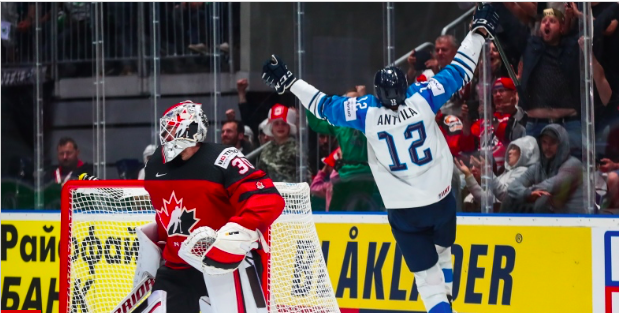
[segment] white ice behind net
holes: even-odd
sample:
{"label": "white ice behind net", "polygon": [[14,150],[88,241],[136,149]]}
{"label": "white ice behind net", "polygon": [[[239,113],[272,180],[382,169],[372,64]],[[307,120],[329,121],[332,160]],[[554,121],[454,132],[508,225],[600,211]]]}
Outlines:
{"label": "white ice behind net", "polygon": [[[70,265],[68,299],[70,312],[111,312],[132,289],[133,277],[137,259],[138,245],[134,227],[154,221],[155,214],[146,191],[141,188],[80,188],[72,190],[70,207],[72,216]],[[268,275],[269,304],[270,312],[339,312],[338,307],[328,275],[319,241],[311,214],[308,184],[298,184],[276,183],[276,186],[286,201],[286,209],[269,230],[271,251],[270,261],[267,265]]]}

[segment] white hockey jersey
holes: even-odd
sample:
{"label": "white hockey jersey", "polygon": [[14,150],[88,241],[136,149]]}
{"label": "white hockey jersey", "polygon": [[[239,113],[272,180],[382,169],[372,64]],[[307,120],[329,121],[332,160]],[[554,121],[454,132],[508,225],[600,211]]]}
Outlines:
{"label": "white hockey jersey", "polygon": [[451,64],[446,67],[427,82],[413,84],[408,88],[406,102],[395,111],[383,106],[377,98],[372,95],[356,98],[326,95],[304,81],[299,79],[290,89],[309,111],[319,118],[325,119],[333,125],[358,129],[366,134],[368,146],[368,162],[386,207],[392,209],[418,207],[429,205],[439,201],[451,192],[451,182],[453,171],[453,158],[445,139],[435,121],[435,116],[445,102],[456,92],[469,82],[473,75],[484,39],[480,34],[468,33]]}

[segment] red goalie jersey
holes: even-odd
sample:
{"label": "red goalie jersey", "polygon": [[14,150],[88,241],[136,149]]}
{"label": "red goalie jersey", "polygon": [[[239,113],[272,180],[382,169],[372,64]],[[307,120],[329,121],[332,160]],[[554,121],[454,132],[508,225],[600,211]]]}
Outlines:
{"label": "red goalie jersey", "polygon": [[192,157],[185,161],[178,157],[164,164],[160,146],[145,167],[145,180],[144,185],[151,198],[152,206],[156,208],[159,240],[167,242],[163,251],[163,257],[166,261],[166,266],[178,269],[190,266],[177,255],[180,245],[194,229],[205,225],[217,230],[228,222],[234,222],[251,230],[259,229],[263,234],[283,210],[285,203],[272,181],[263,171],[257,170],[237,149],[219,144],[202,143],[201,147]]}

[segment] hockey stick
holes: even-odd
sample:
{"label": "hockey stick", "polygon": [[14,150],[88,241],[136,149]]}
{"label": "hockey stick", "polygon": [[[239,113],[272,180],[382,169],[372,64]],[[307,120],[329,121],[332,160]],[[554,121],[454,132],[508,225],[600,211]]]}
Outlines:
{"label": "hockey stick", "polygon": [[[491,39],[498,51],[502,60],[503,64],[506,68],[508,72],[508,74],[514,83],[518,91],[520,84],[514,71],[504,51],[500,42],[496,36],[493,36],[493,39]],[[484,2],[480,3],[477,3],[477,7],[480,7],[483,3]]]}
{"label": "hockey stick", "polygon": [[514,71],[505,54],[498,38],[494,37],[495,38],[491,40],[495,45],[500,55],[504,65],[507,69],[509,75],[517,89],[520,85],[520,84]]}
{"label": "hockey stick", "polygon": [[148,297],[151,291],[154,284],[155,280],[152,276],[148,275],[142,279],[139,283],[114,309],[111,313],[129,313],[136,309],[141,302]]}

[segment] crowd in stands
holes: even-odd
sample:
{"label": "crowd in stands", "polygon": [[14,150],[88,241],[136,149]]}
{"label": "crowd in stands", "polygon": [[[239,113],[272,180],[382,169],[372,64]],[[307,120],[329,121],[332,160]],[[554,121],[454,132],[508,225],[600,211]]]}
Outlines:
{"label": "crowd in stands", "polygon": [[[154,37],[151,20],[155,19],[159,21],[157,52],[163,58],[170,57],[171,66],[163,66],[163,72],[181,67],[186,73],[198,65],[208,66],[197,62],[185,64],[193,60],[187,56],[201,56],[211,54],[212,30],[206,25],[212,25],[213,3],[205,2],[157,2],[140,5],[136,2],[108,2],[95,9],[96,4],[89,2],[2,2],[2,64],[32,64],[35,59],[35,51],[39,53],[39,58],[44,64],[59,63],[59,76],[64,77],[87,76],[92,75],[92,68],[75,64],[81,61],[90,61],[94,58],[93,47],[95,20],[100,17],[100,41],[103,45],[103,57],[108,60],[105,75],[133,75],[137,72],[139,52],[144,57],[152,55]],[[222,2],[219,6],[220,24],[219,42],[217,47],[225,58],[230,51],[228,17],[228,10],[232,10],[232,6]],[[40,42],[36,43],[36,23],[40,26]],[[138,35],[141,30],[144,39]]]}
{"label": "crowd in stands", "polygon": [[[484,195],[482,188],[482,168],[490,164],[490,198],[486,199],[496,213],[590,213],[585,205],[583,173],[581,84],[580,57],[584,41],[579,30],[579,20],[583,18],[581,4],[569,3],[493,3],[501,18],[501,27],[497,35],[507,56],[508,64],[504,63],[494,43],[490,45],[491,111],[486,113],[482,104],[479,65],[474,78],[448,101],[435,116],[455,160],[452,187],[459,201],[459,211],[480,213]],[[594,22],[593,38],[594,122],[597,153],[595,157],[596,212],[619,214],[619,81],[619,3],[592,3]],[[293,103],[277,103],[268,109],[247,100],[248,79],[237,80],[238,108],[226,112],[227,119],[221,124],[221,143],[235,147],[244,153],[256,167],[265,171],[275,182],[301,182],[299,164],[306,156],[298,148],[299,112]],[[305,175],[313,197],[323,202],[326,211],[385,211],[384,206],[367,162],[367,144],[364,134],[355,129],[336,127],[307,113],[307,125],[319,137],[317,153],[322,167],[312,170],[308,167]],[[455,58],[459,43],[453,35],[442,35],[436,39],[433,52],[413,51],[408,58],[407,78],[410,84],[428,81]],[[92,170],[92,166],[80,161],[77,143],[68,137],[58,143],[58,167],[50,171],[47,178],[61,184],[79,172]],[[349,97],[363,97],[367,92],[365,86],[342,87],[343,95]],[[186,34],[189,49],[199,51],[205,48],[194,35],[198,30]],[[185,10],[196,10],[199,4],[181,5],[174,8]],[[144,163],[154,151],[155,146],[148,146],[144,152]],[[515,70],[517,82],[509,77],[507,68]],[[483,156],[488,149],[491,156],[487,161]],[[489,116],[491,121],[484,121],[484,116]]]}
{"label": "crowd in stands", "polygon": [[[527,213],[587,213],[583,199],[582,126],[580,53],[584,40],[579,31],[579,21],[582,17],[582,7],[573,3],[493,3],[501,17],[501,28],[498,35],[510,64],[505,64],[492,43],[490,56],[492,84],[492,123],[484,123],[480,97],[479,70],[475,73],[476,77],[446,104],[437,115],[437,121],[450,147],[456,166],[453,182],[460,194],[463,211],[480,211],[482,199],[480,170],[486,161],[480,157],[484,149],[490,149],[492,156],[492,180],[489,187],[495,196],[488,203],[494,203],[494,212]],[[619,132],[619,105],[618,54],[619,33],[617,26],[619,19],[619,3],[593,3],[594,30],[593,39],[594,115],[597,150],[596,163],[597,208],[605,213],[619,209],[617,179],[619,165],[618,140],[611,135]],[[430,57],[422,51],[413,51],[408,59],[408,83],[427,81],[454,58],[458,44],[454,36],[446,35],[436,38],[434,55]],[[514,82],[506,73],[507,66],[515,70],[518,82]],[[488,136],[484,136],[484,125],[489,125]],[[485,143],[481,138],[489,138]]]}

